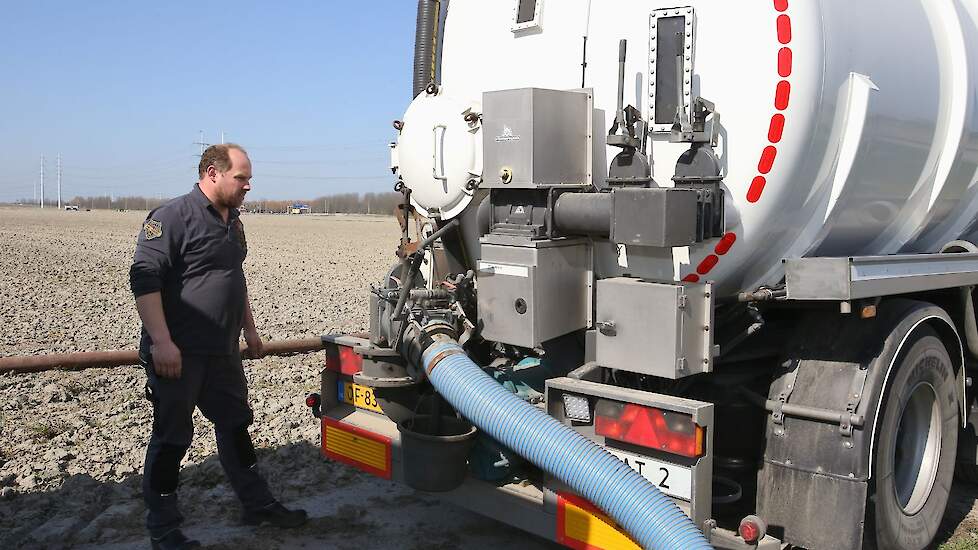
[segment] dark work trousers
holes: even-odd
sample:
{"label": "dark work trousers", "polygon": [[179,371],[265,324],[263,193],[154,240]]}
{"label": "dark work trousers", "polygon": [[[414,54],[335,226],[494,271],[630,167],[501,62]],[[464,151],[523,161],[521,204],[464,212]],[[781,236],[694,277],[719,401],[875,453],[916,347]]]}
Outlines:
{"label": "dark work trousers", "polygon": [[220,462],[234,490],[246,509],[258,509],[275,502],[265,481],[257,471],[255,452],[247,429],[254,419],[247,400],[247,385],[240,358],[233,356],[191,356],[182,357],[182,370],[180,379],[170,379],[157,376],[150,360],[146,361],[147,377],[147,395],[153,403],[154,415],[152,432],[145,460],[143,484],[144,499],[148,510],[147,527],[152,537],[159,538],[180,525],[183,519],[178,509],[176,492],[179,481],[180,464],[192,441],[194,430],[192,415],[196,406],[214,425]]}

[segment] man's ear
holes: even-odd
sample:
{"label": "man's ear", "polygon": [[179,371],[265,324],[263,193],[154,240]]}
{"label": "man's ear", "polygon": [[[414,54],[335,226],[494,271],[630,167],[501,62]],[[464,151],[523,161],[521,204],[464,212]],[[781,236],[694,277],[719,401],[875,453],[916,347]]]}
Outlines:
{"label": "man's ear", "polygon": [[212,179],[212,181],[216,180],[217,172],[218,172],[216,167],[217,166],[211,165],[207,167],[206,171],[206,175],[210,178]]}

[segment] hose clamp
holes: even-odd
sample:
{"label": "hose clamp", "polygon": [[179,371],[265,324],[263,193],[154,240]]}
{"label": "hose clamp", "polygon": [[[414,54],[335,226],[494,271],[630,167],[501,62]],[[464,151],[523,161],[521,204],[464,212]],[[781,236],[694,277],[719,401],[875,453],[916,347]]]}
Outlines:
{"label": "hose clamp", "polygon": [[440,363],[444,359],[453,355],[465,355],[465,351],[458,347],[451,347],[436,354],[431,360],[426,371],[429,377],[434,370]]}

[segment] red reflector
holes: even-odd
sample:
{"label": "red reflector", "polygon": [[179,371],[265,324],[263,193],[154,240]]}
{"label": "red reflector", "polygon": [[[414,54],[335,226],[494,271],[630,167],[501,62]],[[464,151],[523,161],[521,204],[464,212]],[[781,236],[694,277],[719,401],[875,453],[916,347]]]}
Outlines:
{"label": "red reflector", "polygon": [[359,373],[362,369],[362,356],[355,353],[352,347],[339,345],[329,345],[326,350],[327,354],[326,363],[326,369],[343,374],[351,375]]}
{"label": "red reflector", "polygon": [[752,521],[745,521],[740,523],[740,529],[738,529],[741,538],[748,544],[755,544],[760,537],[761,539],[761,529],[757,524]]}
{"label": "red reflector", "polygon": [[690,415],[660,410],[655,408],[606,400],[599,400],[596,406],[594,427],[597,435],[632,444],[692,458],[696,458],[704,454],[704,429],[694,423]]}
{"label": "red reflector", "polygon": [[316,394],[309,394],[305,400],[307,407],[314,407],[318,404],[319,400],[319,396]]}

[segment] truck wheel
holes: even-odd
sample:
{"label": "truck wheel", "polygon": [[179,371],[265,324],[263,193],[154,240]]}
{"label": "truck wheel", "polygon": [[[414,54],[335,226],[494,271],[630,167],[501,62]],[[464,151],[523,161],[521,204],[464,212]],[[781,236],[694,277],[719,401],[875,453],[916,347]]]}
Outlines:
{"label": "truck wheel", "polygon": [[880,549],[914,550],[926,548],[935,536],[945,511],[954,472],[958,433],[958,397],[955,385],[955,376],[950,357],[944,345],[933,330],[922,326],[911,338],[891,374],[891,382],[885,390],[873,459],[873,477],[870,482],[866,530],[868,546]]}

